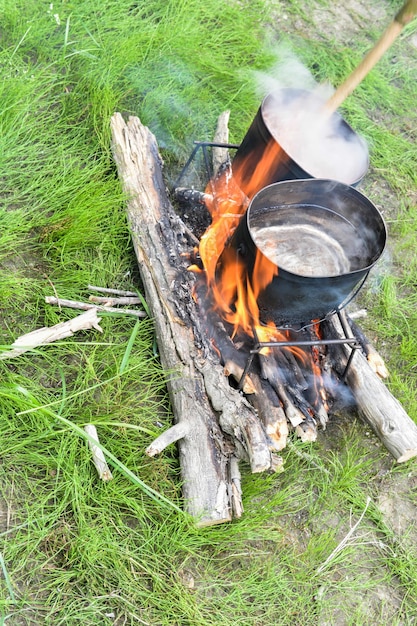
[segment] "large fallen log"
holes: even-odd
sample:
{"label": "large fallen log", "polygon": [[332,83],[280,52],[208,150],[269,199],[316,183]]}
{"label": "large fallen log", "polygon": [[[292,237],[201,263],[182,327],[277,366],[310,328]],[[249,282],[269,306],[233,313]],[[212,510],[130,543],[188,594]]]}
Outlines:
{"label": "large fallen log", "polygon": [[167,382],[175,423],[171,429],[161,435],[148,449],[148,455],[157,454],[170,444],[178,441],[185,504],[187,511],[197,518],[200,526],[228,521],[241,514],[242,507],[236,459],[246,459],[254,473],[276,466],[277,462],[269,450],[267,436],[253,409],[241,393],[231,388],[215,353],[205,337],[192,294],[193,274],[187,272],[185,258],[191,247],[187,239],[187,232],[168,199],[162,175],[162,166],[155,137],[136,117],[130,117],[127,124],[117,112],[111,119],[112,150],[127,201],[127,215],[147,301],[153,317],[161,362],[167,374]]}

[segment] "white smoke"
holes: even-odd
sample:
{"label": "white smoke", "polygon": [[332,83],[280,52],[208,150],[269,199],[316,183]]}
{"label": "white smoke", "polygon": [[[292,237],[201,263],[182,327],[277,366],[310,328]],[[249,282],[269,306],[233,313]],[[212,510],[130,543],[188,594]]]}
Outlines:
{"label": "white smoke", "polygon": [[271,134],[292,160],[312,177],[333,179],[348,184],[353,184],[359,181],[366,172],[368,161],[368,150],[365,142],[357,133],[352,130],[338,113],[329,116],[324,105],[335,89],[328,83],[318,84],[310,72],[295,55],[284,49],[278,49],[278,60],[270,72],[255,72],[255,78],[258,92],[261,97],[265,97],[263,108],[263,118]]}

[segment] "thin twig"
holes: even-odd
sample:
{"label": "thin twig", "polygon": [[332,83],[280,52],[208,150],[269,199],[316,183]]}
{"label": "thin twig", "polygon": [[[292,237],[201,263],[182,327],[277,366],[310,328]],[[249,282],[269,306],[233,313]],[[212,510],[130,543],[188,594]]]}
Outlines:
{"label": "thin twig", "polygon": [[87,285],[88,290],[97,292],[101,293],[117,295],[118,296],[137,297],[137,292],[123,290],[111,288],[107,288],[91,285]]}
{"label": "thin twig", "polygon": [[342,551],[349,542],[350,539],[360,524],[362,520],[365,515],[371,501],[371,497],[368,497],[365,507],[361,515],[358,520],[342,540],[327,558],[322,565],[317,568],[316,573],[318,574],[322,572],[326,567],[335,557],[338,553]]}
{"label": "thin twig", "polygon": [[110,306],[118,306],[135,305],[143,303],[140,298],[136,296],[123,296],[119,297],[103,296],[99,296],[89,295],[89,301],[94,303],[101,304],[107,308]]}
{"label": "thin twig", "polygon": [[45,302],[49,304],[64,307],[83,310],[87,310],[95,308],[100,311],[104,311],[113,313],[130,315],[141,318],[146,317],[146,313],[141,310],[125,309],[121,309],[94,304],[70,300],[62,299],[50,296],[45,296]]}

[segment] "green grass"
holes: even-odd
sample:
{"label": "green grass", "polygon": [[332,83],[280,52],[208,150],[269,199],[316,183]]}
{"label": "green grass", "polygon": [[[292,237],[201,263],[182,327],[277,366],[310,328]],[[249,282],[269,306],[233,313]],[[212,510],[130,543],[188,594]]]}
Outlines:
{"label": "green grass", "polygon": [[[388,485],[401,486],[404,502],[415,511],[415,462],[396,468],[371,433],[351,416],[336,417],[315,446],[294,441],[284,452],[285,473],[253,476],[243,467],[245,514],[239,522],[199,530],[182,510],[180,469],[175,448],[151,460],[143,450],[172,420],[165,384],[168,373],[162,371],[156,351],[152,320],[102,315],[103,334],[91,330],[0,364],[0,625],[150,624],[154,626],[274,626],[331,624],[412,624],[417,617],[415,532],[407,516],[402,534],[393,528],[380,500]],[[289,19],[274,23],[268,1],[180,0],[69,0],[52,4],[30,0],[0,0],[0,184],[0,342],[5,348],[23,333],[73,317],[76,313],[44,305],[45,294],[74,299],[88,298],[87,284],[142,290],[128,230],[123,198],[111,155],[109,119],[115,111],[138,115],[156,135],[165,160],[167,178],[175,177],[196,139],[211,139],[219,111],[231,108],[231,141],[240,141],[258,107],[253,70],[267,70],[275,59],[274,40],[296,52],[317,78],[339,84],[386,26],[383,22],[365,28],[353,45],[339,42],[331,31],[316,26],[311,8],[326,8],[326,0],[275,4],[275,11]],[[362,299],[370,311],[365,327],[386,357],[392,373],[389,385],[412,417],[416,418],[416,232],[415,201],[417,188],[415,50],[409,42],[417,27],[414,22],[344,106],[344,116],[370,142],[371,168],[362,187],[384,211],[390,234],[389,255]],[[92,465],[83,425],[96,424],[115,479],[101,484]],[[386,2],[387,15],[392,16],[400,3]],[[363,514],[362,520],[346,544],[341,543]]]}

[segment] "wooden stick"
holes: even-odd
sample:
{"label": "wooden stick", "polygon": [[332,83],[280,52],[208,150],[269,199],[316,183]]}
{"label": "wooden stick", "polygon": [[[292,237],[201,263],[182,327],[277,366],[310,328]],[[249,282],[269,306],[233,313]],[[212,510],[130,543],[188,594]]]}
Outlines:
{"label": "wooden stick", "polygon": [[389,377],[389,372],[382,357],[375,348],[363,332],[361,328],[352,320],[350,315],[346,314],[342,310],[341,314],[344,314],[347,326],[351,328],[352,334],[359,342],[364,352],[368,362],[373,371],[378,374],[379,377],[385,379]]}
{"label": "wooden stick", "polygon": [[260,353],[259,356],[262,371],[262,375],[271,385],[276,392],[282,404],[286,417],[294,428],[304,421],[304,416],[300,410],[296,407],[295,407],[288,394],[286,388],[285,380],[281,379],[281,373],[275,359],[270,355],[264,355]]}
{"label": "wooden stick", "polygon": [[73,336],[76,331],[93,329],[103,332],[102,328],[99,325],[100,319],[97,315],[97,308],[95,307],[87,311],[68,321],[59,323],[51,327],[44,327],[31,332],[20,337],[13,343],[10,350],[0,354],[0,359],[6,359],[16,357],[26,352],[41,346]]}
{"label": "wooden stick", "polygon": [[101,304],[107,308],[113,306],[122,306],[131,305],[142,304],[142,301],[139,297],[135,296],[108,297],[107,297],[89,295],[89,301],[94,303]]}
{"label": "wooden stick", "polygon": [[[104,481],[110,481],[113,477],[106,460],[103,452],[99,446],[94,443],[91,439],[88,439],[88,443],[90,450],[92,454],[92,459],[94,464],[96,468],[100,479]],[[91,424],[84,425],[84,431],[94,440],[99,443],[98,434],[95,425]]]}
{"label": "wooden stick", "polygon": [[417,13],[417,0],[408,0],[397,14],[394,19],[371,50],[367,54],[359,65],[338,88],[331,97],[325,104],[325,110],[326,114],[332,114],[353,91],[371,70],[393,43],[405,26],[414,18]]}
{"label": "wooden stick", "polygon": [[77,301],[63,299],[51,296],[46,296],[44,301],[48,304],[55,305],[61,307],[66,307],[76,309],[86,310],[95,309],[101,311],[130,315],[141,318],[146,317],[146,313],[140,310],[126,309],[121,309],[94,304]]}
{"label": "wooden stick", "polygon": [[232,510],[235,518],[240,518],[244,511],[242,500],[241,476],[239,468],[239,463],[238,459],[233,455],[230,460],[229,469],[229,477],[231,488],[230,498],[232,506]]}
{"label": "wooden stick", "polygon": [[297,426],[295,430],[297,435],[301,440],[303,442],[315,442],[317,438],[317,429],[315,423],[311,419],[307,419]]}
{"label": "wooden stick", "polygon": [[248,396],[248,400],[252,406],[256,409],[270,442],[270,449],[277,451],[284,449],[287,443],[288,431],[288,425],[286,416],[279,399],[276,393],[268,381],[264,381],[257,375],[253,373],[251,376],[252,383],[256,391]]}
{"label": "wooden stick", "polygon": [[95,291],[101,293],[105,293],[120,296],[125,296],[129,297],[130,296],[135,297],[137,296],[137,292],[130,291],[111,288],[106,288],[92,285],[88,285],[87,288],[91,291]]}
{"label": "wooden stick", "polygon": [[223,431],[233,436],[247,455],[253,473],[262,472],[271,468],[271,456],[266,435],[254,411],[247,401],[235,390],[231,388],[225,376],[219,378],[211,364],[207,361],[197,365],[204,378],[205,388],[213,407],[219,414],[219,422]]}
{"label": "wooden stick", "polygon": [[181,421],[175,424],[165,431],[150,444],[146,450],[146,454],[151,457],[153,457],[159,454],[167,447],[172,444],[177,442],[181,439],[190,434],[190,426],[188,422]]}

